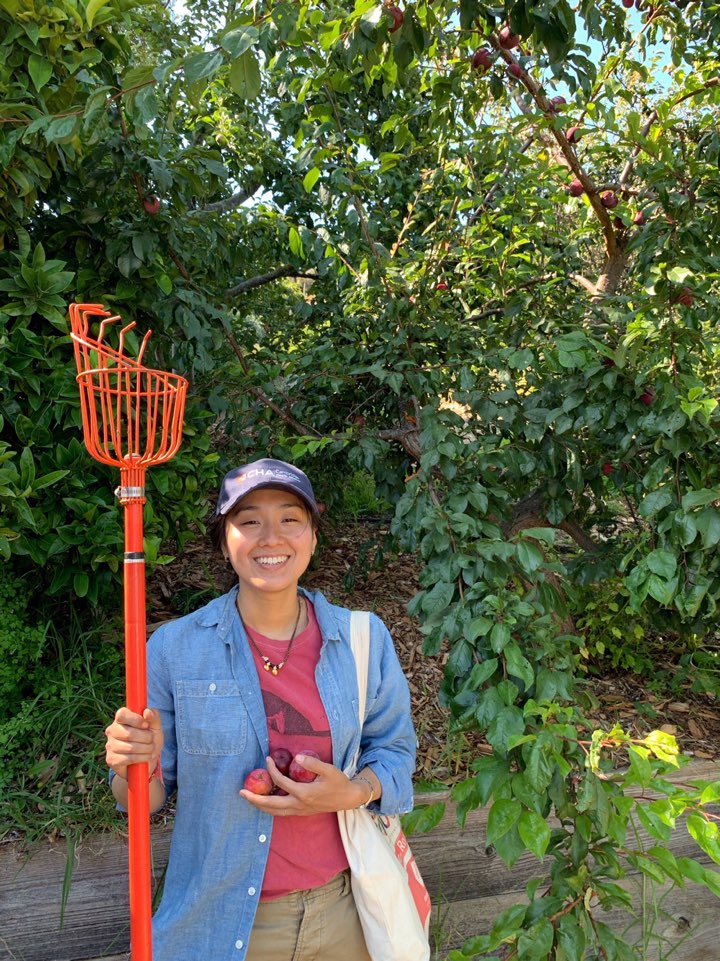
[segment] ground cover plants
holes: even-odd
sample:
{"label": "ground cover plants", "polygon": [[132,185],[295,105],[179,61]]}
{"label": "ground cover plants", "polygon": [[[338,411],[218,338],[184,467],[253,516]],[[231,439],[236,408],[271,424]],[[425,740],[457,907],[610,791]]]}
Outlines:
{"label": "ground cover plants", "polygon": [[[462,812],[487,802],[491,841],[509,864],[526,849],[538,856],[538,878],[524,902],[454,956],[483,958],[502,950],[521,961],[629,958],[632,949],[600,920],[603,907],[626,901],[618,882],[630,865],[656,882],[718,884],[717,872],[669,855],[666,840],[681,814],[704,853],[719,861],[714,785],[670,786],[663,774],[679,760],[671,735],[592,729],[577,692],[591,654],[643,664],[646,634],[668,638],[687,659],[712,646],[720,586],[720,484],[716,454],[718,421],[718,62],[720,11],[715,3],[657,3],[442,0],[401,3],[193,2],[175,19],[159,4],[57,2],[51,19],[31,0],[6,0],[0,6],[3,85],[0,284],[0,457],[0,549],[12,573],[36,592],[101,608],[117,597],[118,522],[110,474],[88,463],[81,446],[65,313],[66,301],[102,302],[153,331],[158,358],[191,379],[184,447],[172,467],[151,474],[147,555],[158,564],[202,533],[208,492],[225,466],[255,451],[302,460],[332,511],[358,470],[372,476],[378,502],[392,507],[392,545],[418,554],[423,571],[411,610],[423,628],[427,656],[447,655],[441,695],[456,734],[482,732],[493,749],[453,791]],[[626,613],[621,624],[587,602],[602,596]],[[655,842],[645,851],[633,841],[633,818]],[[642,794],[651,782],[665,797],[649,803]]]}

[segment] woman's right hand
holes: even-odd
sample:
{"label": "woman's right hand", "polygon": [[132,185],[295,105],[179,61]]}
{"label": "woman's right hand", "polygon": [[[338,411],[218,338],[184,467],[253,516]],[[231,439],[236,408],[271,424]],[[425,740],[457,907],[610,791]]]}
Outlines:
{"label": "woman's right hand", "polygon": [[159,712],[149,708],[145,709],[142,716],[123,706],[116,713],[113,721],[105,730],[106,740],[106,761],[113,771],[122,778],[127,779],[127,769],[129,764],[144,763],[148,764],[148,775],[152,774],[160,758],[163,744],[163,734]]}

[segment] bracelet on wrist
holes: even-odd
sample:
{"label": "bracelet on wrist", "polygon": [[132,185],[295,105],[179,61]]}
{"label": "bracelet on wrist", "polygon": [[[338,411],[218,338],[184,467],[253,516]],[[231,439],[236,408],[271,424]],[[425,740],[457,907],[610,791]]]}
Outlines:
{"label": "bracelet on wrist", "polygon": [[367,807],[372,801],[374,797],[374,787],[372,782],[366,777],[362,775],[355,775],[352,779],[354,782],[361,781],[368,785],[370,789],[370,794],[367,800],[363,803],[358,806],[361,809]]}
{"label": "bracelet on wrist", "polygon": [[[150,782],[155,779],[164,785],[164,779],[160,760],[158,760],[153,770],[149,773],[148,782]],[[125,776],[119,774],[118,772],[111,768],[113,775],[113,777],[118,777],[122,780],[127,781],[127,770]]]}
{"label": "bracelet on wrist", "polygon": [[158,759],[154,769],[149,775],[149,782],[154,779],[158,780],[164,787],[164,779],[160,759]]}

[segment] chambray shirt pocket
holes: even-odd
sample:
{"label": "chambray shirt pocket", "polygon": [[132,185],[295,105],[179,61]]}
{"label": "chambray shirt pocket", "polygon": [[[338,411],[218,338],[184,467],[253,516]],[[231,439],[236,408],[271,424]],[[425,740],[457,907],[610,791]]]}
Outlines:
{"label": "chambray shirt pocket", "polygon": [[180,748],[186,753],[192,755],[220,756],[239,755],[245,752],[248,735],[248,718],[245,704],[235,680],[209,679],[205,680],[177,680],[176,685],[176,721]]}

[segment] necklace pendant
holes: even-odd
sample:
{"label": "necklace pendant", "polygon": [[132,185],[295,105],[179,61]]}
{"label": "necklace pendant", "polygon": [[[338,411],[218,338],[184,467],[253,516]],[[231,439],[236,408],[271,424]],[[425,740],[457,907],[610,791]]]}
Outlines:
{"label": "necklace pendant", "polygon": [[[298,596],[298,610],[294,627],[283,658],[280,662],[274,663],[260,651],[255,641],[246,628],[247,636],[250,643],[257,654],[261,659],[264,671],[276,676],[285,664],[289,656],[296,636],[301,614],[303,609],[303,604]],[[242,614],[238,604],[238,611],[243,626],[245,626],[242,620]]]}

